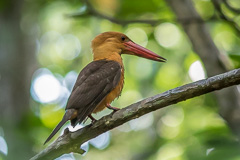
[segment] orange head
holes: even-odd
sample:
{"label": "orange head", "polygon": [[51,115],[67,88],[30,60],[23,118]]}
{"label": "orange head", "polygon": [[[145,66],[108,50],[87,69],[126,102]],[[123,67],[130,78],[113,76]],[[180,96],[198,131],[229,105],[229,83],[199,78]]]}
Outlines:
{"label": "orange head", "polygon": [[166,59],[147,49],[135,43],[122,33],[118,32],[105,32],[101,34],[100,34],[93,39],[92,43],[92,47],[94,56],[94,60],[105,59],[113,59],[110,57],[120,57],[121,54],[127,54],[134,55],[152,60],[161,62],[165,62],[167,60]]}

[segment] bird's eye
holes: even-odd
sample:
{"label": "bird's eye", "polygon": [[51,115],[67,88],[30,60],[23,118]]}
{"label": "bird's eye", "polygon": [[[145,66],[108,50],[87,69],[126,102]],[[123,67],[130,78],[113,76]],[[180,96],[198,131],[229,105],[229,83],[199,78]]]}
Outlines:
{"label": "bird's eye", "polygon": [[121,38],[123,42],[126,38],[124,36],[121,37]]}

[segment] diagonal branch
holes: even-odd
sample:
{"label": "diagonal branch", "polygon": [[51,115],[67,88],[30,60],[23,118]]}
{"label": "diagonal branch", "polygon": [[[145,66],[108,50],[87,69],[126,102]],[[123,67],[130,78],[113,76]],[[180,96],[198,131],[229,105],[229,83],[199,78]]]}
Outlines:
{"label": "diagonal branch", "polygon": [[218,90],[234,85],[240,84],[240,68],[225,73],[202,80],[169,90],[163,93],[150,97],[138,102],[131,105],[112,114],[106,116],[97,121],[93,125],[89,125],[75,132],[71,132],[66,129],[63,135],[58,138],[57,140],[44,150],[35,156],[30,159],[32,160],[45,160],[57,158],[63,154],[67,153],[74,152],[82,154],[84,152],[80,147],[83,143],[103,133],[119,126],[131,120],[139,117],[148,113],[188,99],[202,95],[213,91]]}

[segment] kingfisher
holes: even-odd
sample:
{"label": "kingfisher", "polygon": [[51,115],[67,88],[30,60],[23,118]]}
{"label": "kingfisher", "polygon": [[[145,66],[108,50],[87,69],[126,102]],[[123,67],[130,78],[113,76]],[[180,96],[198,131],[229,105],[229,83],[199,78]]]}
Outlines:
{"label": "kingfisher", "polygon": [[92,115],[92,113],[96,113],[101,111],[106,108],[108,108],[114,111],[120,110],[118,108],[111,106],[111,102],[116,98],[120,96],[124,83],[124,67],[121,55],[126,54],[133,55],[160,62],[166,62],[166,59],[147,49],[135,43],[124,34],[119,32],[105,32],[100,34],[93,39],[91,44],[93,55],[93,61],[86,66],[82,70],[79,74],[74,86],[70,95],[66,106],[65,113],[62,119],[47,139],[44,144],[48,142],[60,129],[66,122],[70,120],[73,127],[81,123],[89,117],[94,123],[95,119]]}

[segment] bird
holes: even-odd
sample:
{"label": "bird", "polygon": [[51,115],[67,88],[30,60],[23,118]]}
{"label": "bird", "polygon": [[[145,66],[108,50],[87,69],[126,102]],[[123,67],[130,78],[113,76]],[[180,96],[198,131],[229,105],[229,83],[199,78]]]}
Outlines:
{"label": "bird", "polygon": [[124,67],[121,55],[126,54],[133,55],[160,62],[166,62],[166,59],[151,51],[135,43],[128,37],[124,34],[119,32],[108,31],[110,32],[105,32],[98,35],[93,39],[91,44],[93,56],[93,61],[86,66],[82,70],[79,74],[76,81],[68,100],[66,106],[65,113],[62,119],[49,136],[44,143],[45,144],[55,135],[66,122],[70,120],[73,127],[81,123],[89,117],[94,123],[95,119],[91,114],[99,112],[106,108],[113,110],[114,112],[120,109],[112,106],[111,107],[111,102],[120,95],[123,88],[124,82]]}

